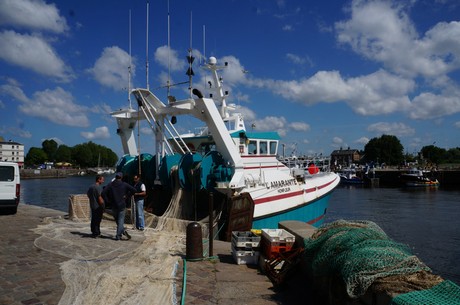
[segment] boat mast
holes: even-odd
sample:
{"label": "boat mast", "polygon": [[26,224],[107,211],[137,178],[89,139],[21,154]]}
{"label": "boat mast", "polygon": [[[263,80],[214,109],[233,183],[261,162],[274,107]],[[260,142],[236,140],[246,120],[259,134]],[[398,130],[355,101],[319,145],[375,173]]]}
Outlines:
{"label": "boat mast", "polygon": [[167,90],[167,97],[171,96],[170,95],[170,91],[171,83],[170,85],[171,65],[171,60],[170,56],[171,50],[170,31],[170,15],[169,0],[167,2],[167,26],[168,34],[167,32],[168,38],[168,71]]}
{"label": "boat mast", "polygon": [[132,78],[131,72],[132,64],[131,45],[131,10],[129,10],[129,58],[128,77],[128,96],[129,108],[132,109],[131,97],[131,76]]}
{"label": "boat mast", "polygon": [[190,98],[192,98],[192,78],[194,75],[193,68],[192,70],[192,65],[195,58],[193,57],[192,52],[193,51],[192,46],[192,20],[193,16],[191,11],[190,20],[190,46],[188,52],[187,60],[189,65],[186,75],[188,75],[189,79],[189,86]]}
{"label": "boat mast", "polygon": [[146,26],[146,89],[149,90],[149,65],[148,52],[148,48],[149,24],[149,1],[147,1]]}

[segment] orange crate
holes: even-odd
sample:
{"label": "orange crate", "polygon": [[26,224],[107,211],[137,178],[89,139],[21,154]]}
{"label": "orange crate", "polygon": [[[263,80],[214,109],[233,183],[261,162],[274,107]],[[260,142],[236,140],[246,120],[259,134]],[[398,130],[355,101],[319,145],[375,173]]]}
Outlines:
{"label": "orange crate", "polygon": [[271,259],[277,257],[282,252],[290,251],[294,245],[295,239],[294,235],[282,229],[262,229],[262,250],[266,258]]}

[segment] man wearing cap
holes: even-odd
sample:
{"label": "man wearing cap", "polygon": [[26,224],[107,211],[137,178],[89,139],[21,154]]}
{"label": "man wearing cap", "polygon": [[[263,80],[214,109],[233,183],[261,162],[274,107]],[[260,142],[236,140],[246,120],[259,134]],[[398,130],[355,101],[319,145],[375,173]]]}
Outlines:
{"label": "man wearing cap", "polygon": [[122,181],[123,174],[119,172],[115,174],[115,178],[103,191],[102,196],[107,199],[107,201],[111,203],[114,218],[117,224],[116,240],[121,240],[123,234],[130,240],[130,236],[127,232],[124,227],[124,222],[126,210],[126,203],[127,199],[131,197],[136,192],[135,188],[127,183]]}

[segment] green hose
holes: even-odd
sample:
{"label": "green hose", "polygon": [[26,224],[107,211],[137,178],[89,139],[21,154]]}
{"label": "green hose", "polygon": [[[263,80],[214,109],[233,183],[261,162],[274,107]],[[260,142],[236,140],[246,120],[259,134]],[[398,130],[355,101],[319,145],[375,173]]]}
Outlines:
{"label": "green hose", "polygon": [[184,305],[185,303],[186,285],[186,259],[183,259],[183,281],[182,290],[181,301],[181,305]]}

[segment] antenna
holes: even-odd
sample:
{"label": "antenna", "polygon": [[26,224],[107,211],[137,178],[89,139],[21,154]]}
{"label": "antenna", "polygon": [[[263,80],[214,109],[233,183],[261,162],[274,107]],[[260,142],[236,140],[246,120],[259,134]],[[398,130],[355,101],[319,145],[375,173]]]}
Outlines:
{"label": "antenna", "polygon": [[206,64],[206,29],[204,24],[203,26],[203,53],[204,61]]}
{"label": "antenna", "polygon": [[171,66],[171,62],[170,55],[171,51],[170,32],[170,15],[169,0],[167,2],[167,20],[168,38],[168,71],[167,90],[167,94],[168,98],[170,94],[170,84]]}
{"label": "antenna", "polygon": [[189,77],[189,85],[190,97],[192,97],[192,78],[194,75],[194,73],[192,67],[193,62],[195,58],[193,57],[192,50],[193,52],[192,45],[192,23],[193,15],[191,11],[190,20],[190,47],[188,51],[187,62],[188,60],[189,67],[186,73]]}
{"label": "antenna", "polygon": [[128,77],[128,96],[129,108],[131,109],[132,107],[130,94],[131,88],[131,67],[132,63],[131,56],[131,10],[129,10],[129,58]]}
{"label": "antenna", "polygon": [[147,7],[146,26],[146,87],[148,91],[149,89],[149,68],[148,49],[148,42],[149,18],[149,1],[147,1]]}

